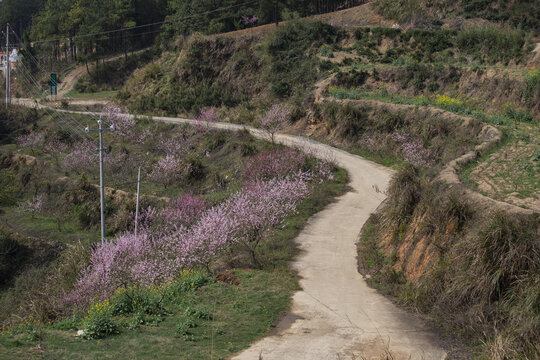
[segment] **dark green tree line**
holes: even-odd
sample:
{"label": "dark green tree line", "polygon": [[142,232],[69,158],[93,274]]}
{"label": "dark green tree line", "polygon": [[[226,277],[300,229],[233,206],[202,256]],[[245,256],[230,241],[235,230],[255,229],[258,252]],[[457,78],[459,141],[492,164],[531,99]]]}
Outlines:
{"label": "dark green tree line", "polygon": [[32,17],[38,13],[43,7],[46,0],[2,0],[0,3],[0,25],[7,23],[9,23],[13,29],[21,38],[25,30],[31,25]]}
{"label": "dark green tree line", "polygon": [[257,16],[258,25],[284,20],[290,17],[302,17],[334,11],[358,5],[367,2],[363,0],[257,0],[250,2],[246,0],[225,0],[221,1],[211,0],[169,0],[170,23],[165,26],[168,31],[169,35],[187,34],[193,32],[216,33],[232,31],[255,25],[250,23],[245,24],[241,21],[243,16],[250,17]]}

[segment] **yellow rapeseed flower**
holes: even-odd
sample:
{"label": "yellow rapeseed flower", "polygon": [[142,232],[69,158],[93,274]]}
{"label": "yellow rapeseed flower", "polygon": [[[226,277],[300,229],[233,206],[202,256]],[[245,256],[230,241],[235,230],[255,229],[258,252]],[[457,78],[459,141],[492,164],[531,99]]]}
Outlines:
{"label": "yellow rapeseed flower", "polygon": [[445,95],[436,95],[436,97],[435,102],[439,105],[445,107],[455,105],[463,105],[463,101],[459,99],[450,97]]}

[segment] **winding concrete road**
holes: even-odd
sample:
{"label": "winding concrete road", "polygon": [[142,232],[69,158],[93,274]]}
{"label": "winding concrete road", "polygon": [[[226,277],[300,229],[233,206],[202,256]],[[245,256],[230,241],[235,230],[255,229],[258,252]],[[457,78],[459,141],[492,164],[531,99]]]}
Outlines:
{"label": "winding concrete road", "polygon": [[[386,190],[392,172],[382,166],[346,152],[302,137],[278,134],[275,139],[283,144],[300,148],[319,157],[333,160],[348,171],[352,190],[339,198],[324,210],[311,218],[296,240],[302,252],[292,264],[300,279],[301,290],[294,295],[291,313],[278,326],[274,334],[259,341],[233,358],[239,360],[270,360],[391,359],[397,360],[406,359],[446,359],[446,353],[438,344],[438,340],[422,321],[398,308],[389,300],[368,286],[357,270],[356,245],[361,228],[370,215],[386,197],[375,189]],[[212,125],[218,128],[230,130],[240,130],[246,127],[238,125],[220,123]],[[159,117],[154,117],[155,120],[173,123],[187,122],[191,120]],[[267,133],[248,127],[249,131],[257,138],[268,139]]]}
{"label": "winding concrete road", "polygon": [[[445,359],[447,354],[439,345],[439,340],[422,321],[398,308],[389,300],[368,286],[357,270],[356,248],[359,232],[371,213],[375,211],[385,197],[378,189],[384,191],[389,183],[391,171],[384,167],[347,152],[301,137],[278,134],[275,140],[286,145],[300,148],[322,158],[333,160],[348,171],[352,190],[338,198],[336,202],[311,218],[296,240],[302,252],[292,264],[300,279],[301,290],[294,295],[290,313],[277,327],[273,334],[255,343],[248,349],[234,356],[238,360],[325,360],[362,359],[371,360],[390,359],[394,360]],[[224,123],[213,123],[211,127],[228,130],[248,130],[256,137],[269,140],[268,135],[260,130],[239,125]],[[195,120],[163,117],[153,117],[154,120],[172,123],[193,123]]]}

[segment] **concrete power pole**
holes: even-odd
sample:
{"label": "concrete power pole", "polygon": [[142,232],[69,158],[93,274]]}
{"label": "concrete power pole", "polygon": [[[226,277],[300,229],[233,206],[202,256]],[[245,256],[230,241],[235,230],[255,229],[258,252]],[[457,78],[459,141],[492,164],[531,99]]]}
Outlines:
{"label": "concrete power pole", "polygon": [[102,125],[101,115],[98,121],[98,129],[91,129],[87,126],[85,130],[87,133],[91,131],[99,131],[99,150],[100,172],[100,194],[101,216],[101,238],[102,244],[106,242],[105,231],[105,211],[104,188],[103,161],[103,151],[105,150],[103,147],[103,131],[114,131],[114,125],[108,128],[103,128]]}
{"label": "concrete power pole", "polygon": [[138,234],[138,225],[139,211],[140,191],[140,183],[141,173],[141,169],[139,166],[138,173],[137,189],[136,206],[135,226],[135,236],[139,235]]}
{"label": "concrete power pole", "polygon": [[6,24],[6,58],[7,56],[6,65],[6,108],[9,107],[10,103],[11,96],[10,93],[10,75],[11,77],[10,68],[10,64],[9,33],[9,24]]}
{"label": "concrete power pole", "polygon": [[274,17],[275,25],[277,26],[279,25],[278,18],[278,1],[276,0],[273,1],[274,5]]}

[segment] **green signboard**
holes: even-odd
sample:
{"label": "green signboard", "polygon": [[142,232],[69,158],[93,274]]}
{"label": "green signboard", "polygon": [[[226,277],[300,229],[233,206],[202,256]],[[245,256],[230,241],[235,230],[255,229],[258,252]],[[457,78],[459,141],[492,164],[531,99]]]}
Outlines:
{"label": "green signboard", "polygon": [[51,95],[57,95],[57,74],[55,73],[51,73],[50,78],[50,83]]}

